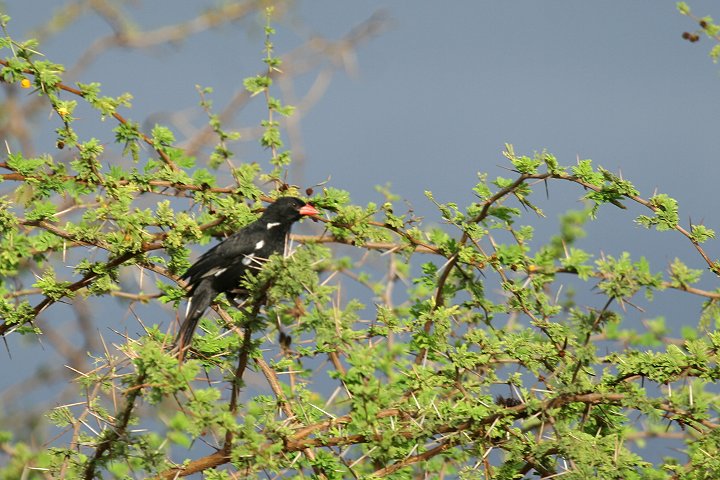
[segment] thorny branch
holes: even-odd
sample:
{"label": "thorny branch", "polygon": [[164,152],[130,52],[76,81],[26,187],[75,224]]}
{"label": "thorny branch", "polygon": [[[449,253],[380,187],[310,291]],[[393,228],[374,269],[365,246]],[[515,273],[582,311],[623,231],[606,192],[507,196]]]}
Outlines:
{"label": "thorny branch", "polygon": [[[505,418],[516,420],[527,419],[552,409],[575,403],[590,405],[621,405],[628,395],[617,393],[608,394],[598,393],[580,393],[549,398],[531,409],[527,403],[505,408],[480,420],[470,420],[454,425],[441,425],[434,428],[435,435],[443,436],[467,431],[472,438],[481,438],[492,443],[487,436],[495,425]],[[285,440],[284,449],[287,453],[311,448],[343,446],[362,444],[380,440],[384,434],[380,433],[371,436],[352,434],[344,436],[328,436],[327,431],[352,423],[352,415],[346,415],[331,420],[300,427]],[[162,472],[157,478],[162,479],[170,479],[176,476],[184,476],[228,463],[230,459],[226,452],[217,452],[193,461],[183,467]],[[374,475],[389,474],[407,465],[423,461],[440,454],[453,446],[452,440],[448,439],[421,454],[408,457],[404,460],[377,470]],[[409,426],[415,425],[419,412],[405,412],[394,408],[381,411],[375,415],[378,420],[392,417]],[[703,435],[717,429],[720,425],[707,420],[700,419],[689,425]],[[684,417],[690,414],[665,402],[659,401],[653,406],[658,410],[670,415]],[[417,432],[411,428],[407,430],[396,430],[393,435],[408,438],[416,438]],[[494,441],[502,444],[502,438]]]}

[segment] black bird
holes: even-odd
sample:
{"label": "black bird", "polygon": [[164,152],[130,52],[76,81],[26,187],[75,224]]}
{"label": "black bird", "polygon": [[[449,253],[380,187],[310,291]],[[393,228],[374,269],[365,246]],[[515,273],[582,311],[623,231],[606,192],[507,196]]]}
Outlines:
{"label": "black bird", "polygon": [[298,198],[292,197],[281,197],[268,207],[260,218],[229,237],[203,254],[181,277],[189,286],[189,295],[185,318],[179,330],[176,342],[180,360],[189,345],[200,318],[218,294],[231,292],[239,287],[240,278],[248,272],[259,269],[272,254],[283,252],[292,224],[307,215],[317,215],[318,211],[311,205]]}

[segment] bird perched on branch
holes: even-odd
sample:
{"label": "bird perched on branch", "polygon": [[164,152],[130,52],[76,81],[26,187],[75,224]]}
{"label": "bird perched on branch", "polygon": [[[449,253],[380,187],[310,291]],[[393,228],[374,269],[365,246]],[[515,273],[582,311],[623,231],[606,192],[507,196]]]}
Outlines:
{"label": "bird perched on branch", "polygon": [[281,197],[268,207],[259,219],[240,230],[206,252],[180,277],[188,282],[189,288],[188,302],[185,317],[175,341],[181,360],[190,343],[200,318],[218,294],[231,292],[239,287],[240,279],[248,273],[259,269],[272,254],[283,252],[292,224],[306,216],[318,215],[318,211],[311,205],[298,198],[292,197]]}

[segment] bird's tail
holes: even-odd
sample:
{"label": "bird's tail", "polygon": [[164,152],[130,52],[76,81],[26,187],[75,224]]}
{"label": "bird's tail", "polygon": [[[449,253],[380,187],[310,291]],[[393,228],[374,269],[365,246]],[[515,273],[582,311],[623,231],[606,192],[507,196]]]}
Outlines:
{"label": "bird's tail", "polygon": [[178,352],[178,359],[182,362],[185,352],[190,345],[193,336],[200,319],[207,308],[209,307],[217,293],[208,285],[201,283],[194,290],[189,298],[184,321],[180,327],[175,342]]}

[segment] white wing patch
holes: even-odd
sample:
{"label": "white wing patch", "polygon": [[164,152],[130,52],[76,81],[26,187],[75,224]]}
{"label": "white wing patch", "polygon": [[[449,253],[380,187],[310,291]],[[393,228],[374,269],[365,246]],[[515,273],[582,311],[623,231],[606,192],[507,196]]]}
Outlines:
{"label": "white wing patch", "polygon": [[269,230],[280,225],[280,222],[269,222],[267,225],[267,230]]}
{"label": "white wing patch", "polygon": [[187,303],[187,305],[185,313],[185,318],[187,318],[189,312],[191,307],[192,297],[189,297]]}
{"label": "white wing patch", "polygon": [[245,255],[241,263],[246,266],[248,266],[252,263],[254,258],[254,254],[250,253],[252,254]]}
{"label": "white wing patch", "polygon": [[255,246],[255,250],[259,250],[262,249],[265,243],[264,240],[261,240],[257,242]]}
{"label": "white wing patch", "polygon": [[221,267],[214,267],[205,273],[201,278],[205,278],[207,277],[214,276],[216,277],[220,275],[227,270],[227,268]]}

